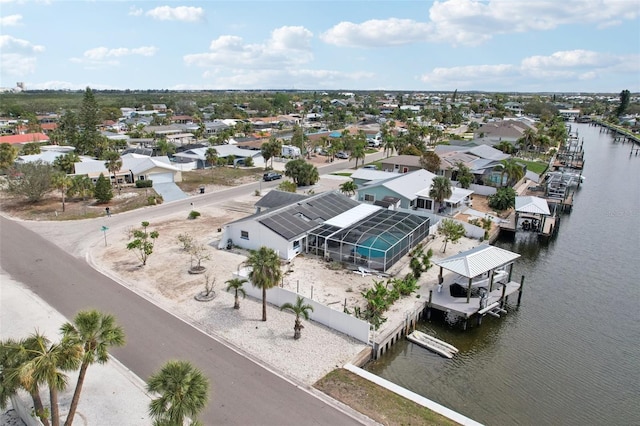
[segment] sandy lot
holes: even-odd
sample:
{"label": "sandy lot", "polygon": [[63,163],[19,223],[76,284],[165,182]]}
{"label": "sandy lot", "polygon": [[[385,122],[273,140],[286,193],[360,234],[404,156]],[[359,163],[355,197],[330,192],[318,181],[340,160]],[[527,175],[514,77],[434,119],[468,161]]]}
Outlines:
{"label": "sandy lot", "polygon": [[[250,214],[258,197],[246,196],[228,202],[221,206],[203,206],[198,209],[202,216],[194,220],[187,219],[186,215],[165,217],[162,221],[151,223],[148,229],[160,232],[153,251],[145,267],[125,245],[131,240],[130,228],[110,229],[107,247],[97,241],[91,250],[91,260],[95,266],[139,294],[190,322],[249,356],[264,363],[270,368],[296,380],[310,385],[330,371],[350,361],[368,346],[313,322],[306,321],[301,340],[292,340],[294,316],[281,311],[276,306],[268,306],[268,322],[261,322],[261,301],[249,298],[242,300],[240,310],[233,310],[233,295],[225,291],[226,282],[245,260],[247,253],[240,249],[221,250],[217,248],[221,233],[217,231],[227,222]],[[305,254],[283,265],[283,287],[342,311],[345,303],[350,310],[365,303],[361,293],[373,284],[373,280],[383,280],[376,276],[362,276],[347,270],[331,270],[323,260]],[[380,336],[403,320],[406,314],[421,305],[436,282],[437,268],[433,268],[421,277],[419,294],[401,299],[387,312],[387,321],[376,334]],[[205,246],[210,259],[201,262],[207,269],[206,274],[190,275],[191,258],[183,250],[178,238],[181,233],[193,236],[196,242]],[[442,241],[437,238],[427,245],[434,250],[434,259],[445,257],[479,244],[478,240],[466,240],[456,245],[448,244],[447,253],[441,253]],[[204,288],[206,277],[215,281],[216,298],[209,302],[196,302],[193,297]],[[395,270],[396,276],[404,276],[408,271],[408,259],[400,261]],[[340,180],[333,177],[314,190],[318,192],[340,184]]]}

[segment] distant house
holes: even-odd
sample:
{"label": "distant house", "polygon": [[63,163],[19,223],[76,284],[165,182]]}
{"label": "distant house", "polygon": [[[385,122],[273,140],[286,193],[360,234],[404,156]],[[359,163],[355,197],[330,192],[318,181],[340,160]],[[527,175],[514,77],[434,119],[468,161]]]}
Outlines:
{"label": "distant house", "polygon": [[[115,173],[119,183],[134,183],[139,180],[151,180],[156,184],[161,183],[180,182],[182,179],[181,171],[172,165],[167,156],[151,157],[144,155],[129,153],[121,156],[122,162],[122,168]],[[101,174],[113,180],[113,174],[106,167],[104,161],[91,159],[76,163],[75,172],[76,175],[85,175],[95,181]]]}
{"label": "distant house", "polygon": [[398,156],[386,158],[381,161],[381,170],[386,171],[400,173],[406,173],[417,170],[422,169],[422,167],[420,164],[420,157],[413,155],[398,155]]}
{"label": "distant house", "polygon": [[[218,158],[225,158],[233,156],[236,164],[241,160],[251,157],[255,167],[264,167],[265,163],[260,149],[245,149],[235,145],[217,145],[211,147],[216,150]],[[206,152],[209,147],[203,147],[190,149],[174,154],[175,158],[182,162],[193,161],[197,162],[196,167],[194,167],[199,169],[207,167],[206,158]]]}
{"label": "distant house", "polygon": [[461,163],[468,167],[474,176],[474,183],[493,186],[500,186],[500,181],[503,177],[501,170],[495,170],[496,166],[501,165],[501,161],[510,158],[510,155],[487,145],[483,145],[466,147],[460,146],[439,145],[434,148],[436,153],[440,158],[441,162],[439,174],[443,175],[453,180],[457,180],[457,164]]}
{"label": "distant house", "polygon": [[[437,175],[423,169],[419,169],[408,173],[386,173],[387,177],[385,180],[382,175],[378,174],[376,179],[358,186],[357,193],[357,200],[373,204],[380,200],[394,200],[395,205],[401,208],[435,213],[437,208],[443,207],[437,205],[429,194],[434,179]],[[452,187],[452,195],[444,201],[444,207],[450,212],[460,208],[469,203],[473,191],[457,187]],[[354,173],[354,182],[358,173]]]}
{"label": "distant house", "polygon": [[524,120],[510,119],[504,120],[485,123],[474,132],[474,139],[485,139],[484,143],[490,145],[496,144],[502,141],[506,141],[514,143],[523,136],[525,131],[529,129],[536,131],[536,127]]}
{"label": "distant house", "polygon": [[0,144],[7,143],[13,145],[24,145],[29,143],[48,144],[50,140],[49,136],[43,133],[37,132],[39,133],[30,133],[4,136],[0,136]]}

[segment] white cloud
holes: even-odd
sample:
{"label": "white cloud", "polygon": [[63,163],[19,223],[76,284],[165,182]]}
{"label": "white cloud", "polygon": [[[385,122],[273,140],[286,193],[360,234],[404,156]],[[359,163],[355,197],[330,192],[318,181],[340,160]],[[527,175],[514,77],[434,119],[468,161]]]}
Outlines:
{"label": "white cloud", "polygon": [[15,52],[25,54],[31,54],[40,53],[45,50],[44,46],[40,45],[36,45],[26,40],[13,37],[9,35],[0,35],[0,49],[4,52]]}
{"label": "white cloud", "polygon": [[183,6],[174,7],[166,6],[160,6],[146,12],[146,15],[158,20],[169,21],[196,22],[204,20],[205,14],[204,9],[199,7]]}
{"label": "white cloud", "polygon": [[16,14],[12,15],[10,15],[2,17],[0,17],[0,26],[6,27],[11,26],[17,26],[21,24],[22,19],[22,15]]}
{"label": "white cloud", "polygon": [[385,20],[370,20],[360,24],[356,24],[349,22],[342,22],[333,27],[321,35],[321,39],[327,43],[339,46],[356,47],[370,47],[391,46],[416,42],[423,41],[429,38],[432,32],[432,26],[427,23],[418,22],[408,19],[400,19],[392,18]]}
{"label": "white cloud", "polygon": [[596,26],[601,29],[620,24],[622,21],[636,19],[640,14],[636,0],[592,0],[587,2],[583,0],[543,0],[529,1],[511,0],[445,0],[434,2],[429,11],[429,17],[423,22],[411,19],[392,18],[384,20],[370,20],[362,23],[342,22],[329,29],[320,36],[324,42],[338,46],[359,47],[371,47],[390,46],[420,42],[443,42],[455,45],[479,45],[497,35],[535,31],[547,31],[563,25],[575,24]]}
{"label": "white cloud", "polygon": [[605,66],[612,63],[613,61],[618,62],[618,59],[612,54],[583,50],[575,50],[571,51],[559,51],[547,56],[532,56],[522,60],[522,67],[528,69],[541,70],[557,68],[568,68],[590,66]]}
{"label": "white cloud", "polygon": [[3,53],[0,56],[0,63],[2,63],[2,72],[12,76],[21,76],[34,73],[36,69],[37,60],[36,58],[15,53]]}
{"label": "white cloud", "polygon": [[82,58],[71,58],[72,62],[84,64],[88,67],[93,69],[106,66],[115,66],[120,64],[118,58],[135,55],[148,57],[153,56],[157,53],[158,48],[154,46],[141,46],[143,47],[131,48],[116,48],[98,47],[85,51]]}
{"label": "white cloud", "polygon": [[22,76],[35,72],[37,61],[36,55],[45,51],[44,46],[34,44],[26,40],[13,37],[9,35],[0,35],[0,63],[2,66],[2,73],[13,76]]}
{"label": "white cloud", "polygon": [[421,81],[429,85],[430,89],[439,89],[455,87],[461,89],[487,89],[530,86],[545,87],[549,90],[549,85],[554,84],[558,85],[567,84],[580,80],[608,79],[615,74],[619,76],[627,74],[631,76],[637,75],[637,65],[640,61],[640,55],[615,55],[608,53],[580,50],[559,51],[547,56],[537,55],[522,59],[519,64],[477,65],[443,68],[436,68],[420,77]]}
{"label": "white cloud", "polygon": [[183,59],[187,65],[191,65],[213,69],[220,68],[235,68],[240,67],[254,69],[258,68],[265,69],[275,69],[307,63],[313,59],[311,48],[312,33],[303,27],[297,26],[292,27],[286,26],[273,30],[270,38],[263,43],[246,44],[241,37],[228,35],[221,36],[210,43],[209,52],[185,55]]}
{"label": "white cloud", "polygon": [[49,81],[37,83],[27,81],[26,85],[29,90],[83,90],[87,87],[90,87],[95,90],[113,90],[124,89],[122,88],[104,84],[98,83],[73,83],[66,81]]}
{"label": "white cloud", "polygon": [[[269,70],[260,70],[232,69],[224,73],[217,71],[206,71],[202,76],[211,82],[200,86],[197,88],[220,89],[252,89],[258,87],[276,89],[316,89],[320,87],[328,89],[344,88],[344,84],[353,84],[371,78],[375,75],[369,72],[347,73],[330,70],[323,70],[297,69]],[[195,88],[182,85],[173,88],[173,90]]]}
{"label": "white cloud", "polygon": [[447,0],[442,2],[436,1],[430,10],[430,21],[435,25],[438,36],[444,41],[450,40],[455,44],[465,44],[476,45],[498,34],[519,33],[529,31],[544,31],[571,24],[595,24],[602,27],[613,25],[625,19],[634,19],[640,14],[636,1],[604,0],[595,0],[587,2],[580,0],[562,0],[511,1],[493,0],[488,2],[477,0]]}
{"label": "white cloud", "polygon": [[129,8],[129,12],[128,15],[133,16],[139,16],[143,15],[144,12],[143,9],[135,7],[136,6],[132,6]]}
{"label": "white cloud", "polygon": [[486,84],[496,82],[503,82],[518,76],[518,69],[512,65],[506,64],[500,64],[496,65],[489,65],[465,66],[445,68],[444,67],[436,68],[420,77],[421,81],[429,85],[429,89],[449,88],[470,89],[486,87]]}

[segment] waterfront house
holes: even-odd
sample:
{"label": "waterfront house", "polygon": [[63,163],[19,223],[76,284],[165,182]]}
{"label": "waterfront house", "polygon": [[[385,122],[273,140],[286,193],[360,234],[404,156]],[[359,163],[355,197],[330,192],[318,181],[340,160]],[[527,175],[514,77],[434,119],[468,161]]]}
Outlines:
{"label": "waterfront house", "polygon": [[428,217],[386,209],[376,205],[362,204],[335,191],[317,194],[300,199],[293,197],[283,200],[276,194],[277,204],[267,209],[258,209],[258,213],[225,225],[219,247],[237,246],[247,249],[257,249],[266,246],[276,251],[281,258],[289,260],[301,253],[310,253],[324,258],[350,264],[355,268],[362,267],[383,271],[387,270],[411,249],[428,235],[430,222]]}
{"label": "waterfront house", "polygon": [[[353,174],[354,182],[359,182],[356,196],[359,201],[372,204],[387,197],[398,200],[397,205],[401,208],[435,213],[437,205],[429,195],[433,179],[436,175],[424,169],[420,169],[406,173],[398,173],[375,171],[376,170],[359,171]],[[452,195],[442,203],[445,208],[442,212],[452,213],[463,208],[469,204],[474,191],[457,187],[452,187]],[[363,182],[368,175],[373,179],[368,182]]]}

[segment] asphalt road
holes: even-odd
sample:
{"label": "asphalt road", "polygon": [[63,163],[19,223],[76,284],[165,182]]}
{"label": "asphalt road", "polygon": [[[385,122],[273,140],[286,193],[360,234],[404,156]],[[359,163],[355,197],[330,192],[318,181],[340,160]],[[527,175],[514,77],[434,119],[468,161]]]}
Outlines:
{"label": "asphalt road", "polygon": [[[199,206],[222,203],[239,196],[252,193],[257,189],[277,186],[279,181],[257,182],[188,198],[188,199],[99,218],[79,221],[27,222],[13,221],[0,216],[0,266],[16,280],[23,283],[54,308],[71,320],[80,309],[94,308],[114,314],[125,329],[128,345],[112,350],[113,355],[128,368],[144,380],[170,359],[183,359],[191,361],[209,377],[212,385],[212,395],[210,403],[202,417],[206,424],[269,425],[345,425],[361,423],[328,403],[323,395],[310,389],[304,389],[276,375],[163,310],[92,268],[84,261],[88,247],[104,238],[100,227],[105,226],[115,229],[130,225],[136,226],[143,220],[151,221],[182,212],[188,213],[194,205]],[[355,161],[336,161],[318,168],[321,175],[353,167]],[[380,152],[367,156],[367,163],[384,157]]]}
{"label": "asphalt road", "polygon": [[169,359],[189,360],[210,378],[212,393],[209,404],[201,418],[206,424],[251,425],[353,425],[361,423],[296,385],[276,375],[156,306],[91,268],[84,260],[73,256],[16,222],[0,217],[0,266],[15,279],[23,283],[67,318],[71,318],[81,309],[94,308],[114,314],[125,329],[128,345],[112,350],[114,356],[141,378],[146,379]]}

